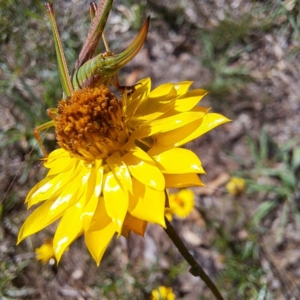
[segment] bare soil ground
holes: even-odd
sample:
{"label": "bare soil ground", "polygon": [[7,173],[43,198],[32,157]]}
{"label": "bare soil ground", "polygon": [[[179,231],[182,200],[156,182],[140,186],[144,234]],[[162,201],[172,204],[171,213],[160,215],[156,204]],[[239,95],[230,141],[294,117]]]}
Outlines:
{"label": "bare soil ground", "polygon": [[[205,88],[211,91],[200,104],[233,119],[231,123],[222,126],[188,145],[200,158],[208,175],[202,177],[207,187],[195,189],[197,207],[185,221],[174,219],[173,224],[193,254],[217,284],[226,299],[300,299],[300,238],[298,222],[299,200],[299,166],[293,167],[292,162],[299,161],[300,115],[300,74],[299,70],[300,22],[299,1],[282,1],[216,0],[160,1],[116,1],[107,26],[107,36],[113,50],[124,49],[131,41],[147,16],[151,15],[151,25],[145,46],[131,63],[120,72],[120,82],[132,85],[139,79],[150,76],[154,87],[164,82],[194,81],[193,88]],[[41,3],[32,0],[16,1],[0,1],[0,36],[1,40],[0,77],[1,100],[0,119],[0,189],[3,196],[0,209],[0,299],[148,299],[152,289],[160,285],[171,286],[178,299],[214,299],[202,281],[188,273],[188,267],[160,227],[149,225],[144,239],[135,236],[117,239],[110,245],[99,268],[95,266],[81,239],[77,240],[66,253],[58,266],[42,265],[34,259],[34,251],[56,228],[52,227],[15,246],[18,230],[28,214],[23,203],[28,191],[45,173],[39,162],[40,152],[34,145],[33,127],[47,121],[46,108],[54,106],[61,95],[51,34]],[[88,29],[88,1],[54,1],[56,17],[70,66],[75,61]],[[246,179],[247,191],[237,196],[229,195],[224,186],[234,173]],[[46,132],[45,143],[49,150],[55,147],[54,132]],[[270,209],[257,210],[263,203],[270,203]],[[286,146],[285,156],[278,155]],[[294,177],[289,181],[291,172]]]}

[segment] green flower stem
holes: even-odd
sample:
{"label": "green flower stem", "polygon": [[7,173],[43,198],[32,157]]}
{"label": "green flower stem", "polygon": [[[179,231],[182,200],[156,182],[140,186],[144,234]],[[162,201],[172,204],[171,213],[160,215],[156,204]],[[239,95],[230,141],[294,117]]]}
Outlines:
{"label": "green flower stem", "polygon": [[187,262],[188,262],[191,267],[189,271],[193,276],[197,277],[197,276],[201,278],[212,292],[215,296],[217,300],[224,300],[218,289],[211,279],[209,277],[202,268],[196,261],[192,255],[191,255],[186,247],[169,221],[165,217],[166,226],[168,226],[164,229],[169,237]]}

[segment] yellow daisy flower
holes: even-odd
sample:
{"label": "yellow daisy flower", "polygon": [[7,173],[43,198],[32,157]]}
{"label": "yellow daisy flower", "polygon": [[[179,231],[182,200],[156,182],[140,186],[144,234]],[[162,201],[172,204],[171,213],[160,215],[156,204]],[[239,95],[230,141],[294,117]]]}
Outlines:
{"label": "yellow daisy flower", "polygon": [[41,260],[43,264],[45,264],[52,258],[54,258],[54,253],[52,241],[51,239],[46,239],[42,245],[41,247],[35,249],[36,256],[36,260]]}
{"label": "yellow daisy flower", "polygon": [[59,101],[57,118],[54,119],[58,143],[62,148],[52,151],[44,161],[44,166],[49,169],[47,176],[32,188],[26,199],[29,208],[34,205],[42,203],[26,220],[19,232],[18,242],[59,220],[53,241],[54,255],[58,262],[66,249],[78,236],[83,235],[88,249],[98,265],[110,241],[115,234],[127,236],[132,231],[143,236],[148,221],[164,227],[165,189],[173,187],[178,188],[203,185],[197,174],[204,174],[200,160],[192,151],[179,147],[223,123],[230,121],[220,114],[210,113],[208,109],[196,105],[207,92],[201,89],[187,91],[193,82],[186,81],[175,84],[171,83],[164,84],[151,91],[151,79],[143,79],[137,83],[135,90],[130,94],[124,93],[120,100],[105,86],[86,88],[76,91],[68,99]]}
{"label": "yellow daisy flower", "polygon": [[176,298],[175,294],[173,293],[172,288],[170,288],[163,286],[159,286],[159,288],[151,292],[151,300],[175,300]]}
{"label": "yellow daisy flower", "polygon": [[226,184],[226,188],[229,193],[233,195],[238,195],[244,192],[245,190],[246,184],[244,179],[242,178],[236,177],[232,177],[230,181]]}
{"label": "yellow daisy flower", "polygon": [[169,195],[169,210],[166,212],[177,215],[180,218],[185,218],[190,214],[194,207],[194,194],[192,190],[188,189],[183,189],[181,190],[175,194],[173,193]]}

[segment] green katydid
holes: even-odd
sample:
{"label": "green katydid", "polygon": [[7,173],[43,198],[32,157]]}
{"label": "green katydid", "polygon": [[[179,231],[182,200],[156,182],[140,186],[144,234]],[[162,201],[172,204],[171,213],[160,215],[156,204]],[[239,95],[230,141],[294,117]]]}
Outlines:
{"label": "green katydid", "polygon": [[[118,85],[116,73],[136,55],[144,44],[148,31],[150,18],[148,17],[135,39],[127,49],[118,54],[111,53],[109,49],[103,32],[108,16],[113,4],[113,0],[100,0],[98,6],[94,3],[90,3],[90,11],[92,22],[88,35],[77,60],[71,77],[69,74],[61,42],[54,15],[53,7],[51,3],[46,3],[45,5],[50,22],[54,40],[59,72],[63,91],[63,98],[65,99],[71,96],[75,90],[87,87],[94,87],[102,84],[108,87],[112,82],[119,89],[123,88]],[[42,143],[39,132],[55,125],[55,116],[57,113],[57,108],[51,108],[46,111],[52,120],[35,128],[34,134],[40,146],[45,157],[47,157],[47,153]],[[102,36],[107,51],[94,57],[95,50],[97,46],[98,42]]]}

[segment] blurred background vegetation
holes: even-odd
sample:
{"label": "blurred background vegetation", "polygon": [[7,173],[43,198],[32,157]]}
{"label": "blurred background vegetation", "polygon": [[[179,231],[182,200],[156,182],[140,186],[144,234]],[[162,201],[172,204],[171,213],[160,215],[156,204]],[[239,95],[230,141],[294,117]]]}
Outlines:
{"label": "blurred background vegetation", "polygon": [[[113,51],[123,50],[134,37],[147,16],[151,15],[151,25],[145,46],[133,61],[120,72],[121,84],[133,84],[140,78],[151,76],[154,86],[167,81],[194,80],[194,88],[206,88],[211,92],[201,103],[230,118],[232,122],[187,145],[199,155],[207,172],[203,178],[207,187],[194,189],[197,204],[191,215],[184,220],[174,219],[173,224],[198,261],[215,281],[226,299],[300,299],[300,233],[300,130],[300,74],[298,65],[300,54],[300,1],[201,0],[155,1],[116,0],[106,28],[107,36]],[[48,121],[47,108],[56,106],[62,92],[57,71],[52,35],[42,2],[37,0],[0,0],[0,192],[0,299],[149,299],[150,291],[161,285],[172,287],[177,299],[214,299],[204,284],[190,275],[186,264],[158,226],[150,226],[144,239],[132,236],[127,240],[121,238],[114,241],[107,251],[101,266],[97,268],[87,252],[82,240],[76,241],[64,256],[59,266],[43,265],[35,260],[34,249],[53,233],[53,227],[23,242],[17,248],[15,244],[19,228],[28,214],[24,202],[27,192],[45,173],[39,160],[42,156],[33,134],[34,127]],[[69,68],[73,67],[89,27],[88,0],[54,0],[54,9]],[[225,188],[232,175],[245,179],[245,188],[235,193]],[[42,136],[48,151],[56,148],[54,130],[49,130]],[[100,44],[99,53],[105,48]]]}

